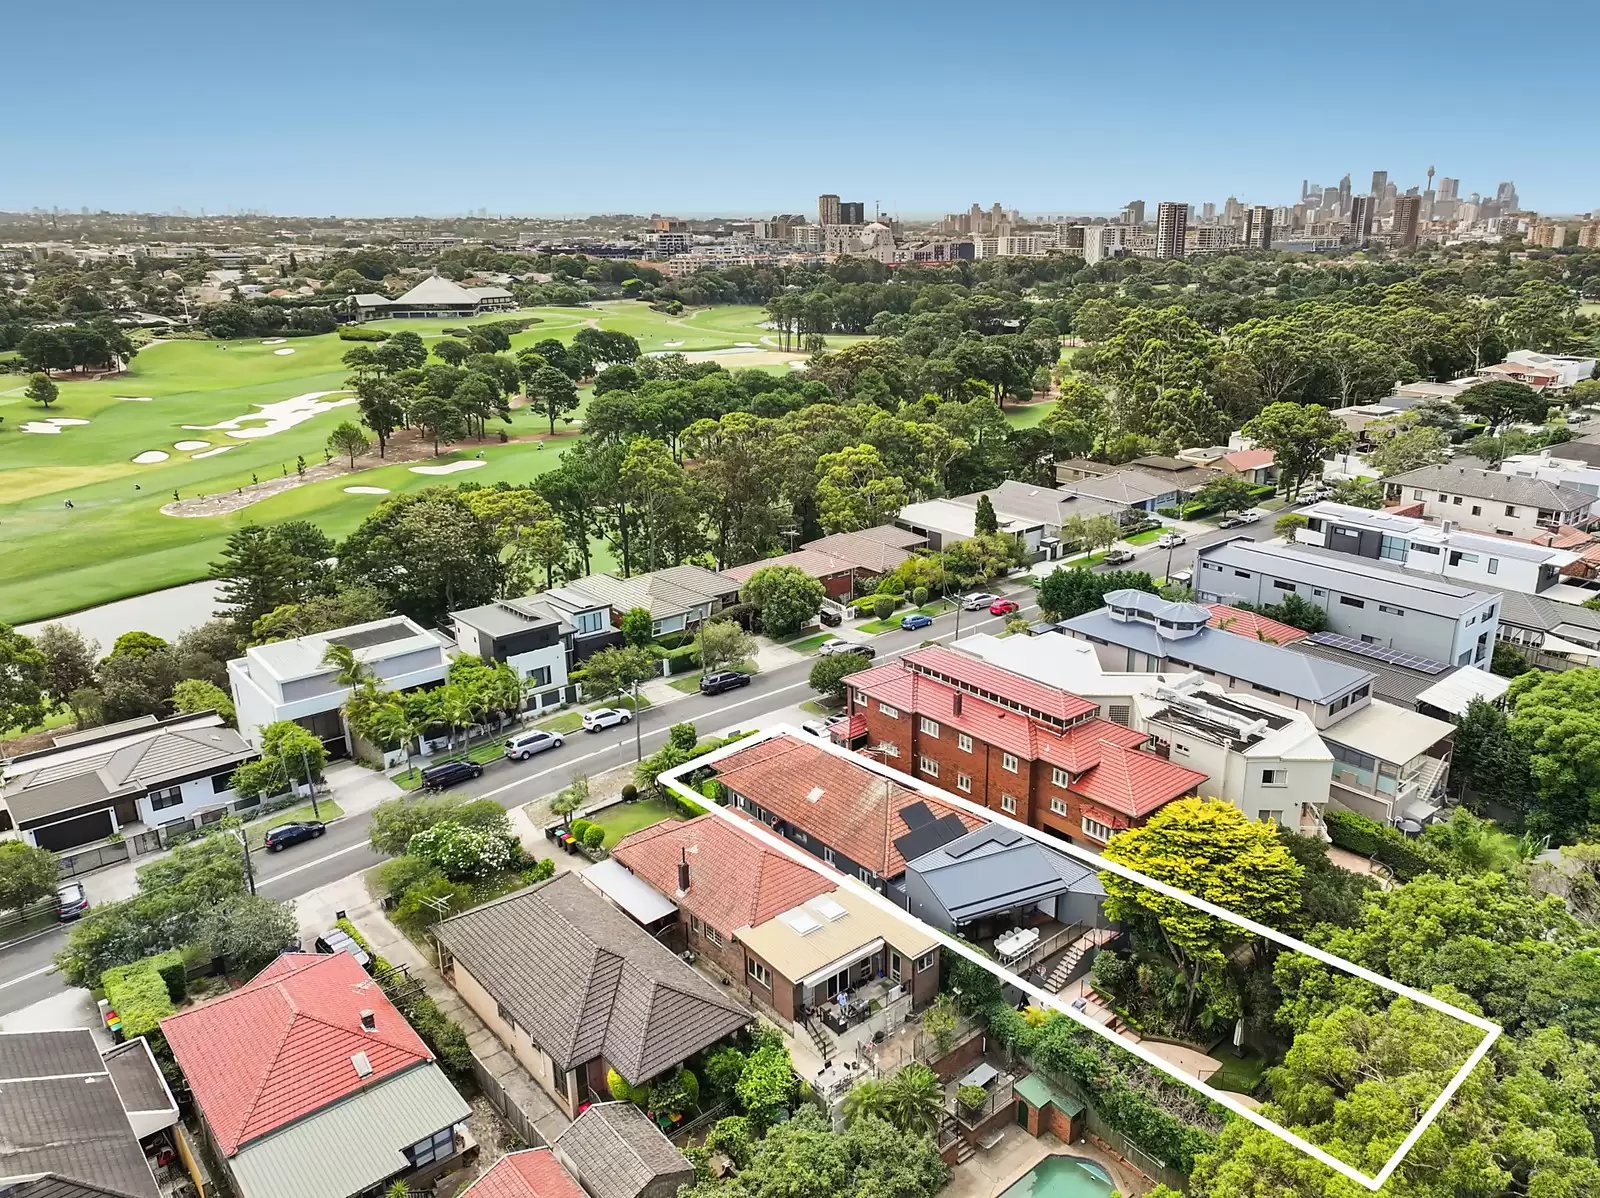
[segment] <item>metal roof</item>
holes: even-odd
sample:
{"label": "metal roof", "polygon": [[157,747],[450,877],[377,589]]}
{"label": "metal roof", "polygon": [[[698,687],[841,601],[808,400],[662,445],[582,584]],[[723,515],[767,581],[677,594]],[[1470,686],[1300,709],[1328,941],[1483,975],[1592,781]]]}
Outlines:
{"label": "metal roof", "polygon": [[788,980],[797,982],[834,963],[849,958],[871,944],[890,943],[905,956],[915,958],[937,946],[937,940],[911,922],[892,916],[851,889],[843,888],[782,913],[759,926],[738,931],[738,940]]}
{"label": "metal roof", "polygon": [[1067,892],[1105,897],[1095,870],[1063,854],[1053,852],[1019,831],[990,824],[907,863],[907,872],[919,874],[955,923],[962,923]]}
{"label": "metal roof", "polygon": [[590,1106],[553,1142],[556,1155],[573,1171],[591,1198],[634,1198],[661,1181],[693,1184],[693,1166],[644,1113],[630,1102],[599,1102]]}
{"label": "metal roof", "polygon": [[471,1109],[437,1066],[428,1063],[405,1071],[245,1147],[227,1162],[242,1198],[343,1198],[366,1191],[411,1168],[403,1150],[467,1118]]}
{"label": "metal roof", "polygon": [[1456,725],[1394,705],[1376,700],[1352,712],[1319,733],[1325,741],[1340,744],[1388,762],[1401,765],[1426,752],[1436,744],[1453,734]]}
{"label": "metal roof", "polygon": [[1228,595],[1229,575],[1211,576],[1202,567],[1208,562],[1300,583],[1344,591],[1364,598],[1454,619],[1481,606],[1487,598],[1480,590],[1432,576],[1404,570],[1390,571],[1363,558],[1313,546],[1273,544],[1241,538],[1202,548],[1198,553],[1194,587],[1199,593]]}
{"label": "metal roof", "polygon": [[585,880],[641,924],[649,924],[675,914],[679,908],[650,885],[636,876],[614,858],[609,858],[592,865],[583,872]]}
{"label": "metal roof", "polygon": [[1480,669],[1464,667],[1437,681],[1419,693],[1417,701],[1458,716],[1465,713],[1472,699],[1479,698],[1492,703],[1503,697],[1509,688],[1510,680]]}
{"label": "metal roof", "polygon": [[176,1111],[176,1102],[156,1063],[145,1036],[118,1045],[105,1053],[103,1058],[125,1109],[130,1112],[153,1112]]}

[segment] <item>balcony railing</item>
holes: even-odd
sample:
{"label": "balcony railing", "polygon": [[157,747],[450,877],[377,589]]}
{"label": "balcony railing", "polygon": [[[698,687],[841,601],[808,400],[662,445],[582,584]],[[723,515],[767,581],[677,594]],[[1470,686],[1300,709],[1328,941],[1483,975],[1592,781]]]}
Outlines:
{"label": "balcony railing", "polygon": [[947,1086],[945,1100],[945,1111],[964,1127],[971,1129],[980,1127],[996,1114],[1008,1108],[1014,1100],[1015,1077],[1008,1073],[1002,1073],[986,1087],[984,1100],[975,1106],[967,1106],[959,1098],[960,1083],[953,1081]]}

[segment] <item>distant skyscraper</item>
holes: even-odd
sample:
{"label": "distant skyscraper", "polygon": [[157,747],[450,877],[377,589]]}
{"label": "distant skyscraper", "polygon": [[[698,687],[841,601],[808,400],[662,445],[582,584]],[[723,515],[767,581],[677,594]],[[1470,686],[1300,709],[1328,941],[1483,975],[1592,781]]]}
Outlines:
{"label": "distant skyscraper", "polygon": [[1454,201],[1458,199],[1459,180],[1454,178],[1440,177],[1437,193],[1437,201]]}
{"label": "distant skyscraper", "polygon": [[1369,191],[1372,196],[1382,199],[1388,184],[1388,171],[1379,170],[1373,172]]}
{"label": "distant skyscraper", "polygon": [[825,225],[840,223],[840,197],[835,194],[824,194],[819,196],[818,205],[818,223]]}
{"label": "distant skyscraper", "polygon": [[866,223],[864,217],[864,202],[843,202],[838,205],[838,220],[833,223],[862,225]]}
{"label": "distant skyscraper", "polygon": [[1414,247],[1417,241],[1421,217],[1422,198],[1415,194],[1409,193],[1395,198],[1392,227],[1396,245],[1402,247]]}
{"label": "distant skyscraper", "polygon": [[1341,215],[1348,213],[1352,194],[1351,181],[1349,174],[1344,174],[1338,186],[1338,210]]}
{"label": "distant skyscraper", "polygon": [[1519,200],[1514,183],[1509,181],[1498,183],[1496,194],[1495,203],[1501,206],[1504,213],[1516,210],[1519,206]]}
{"label": "distant skyscraper", "polygon": [[1271,248],[1273,225],[1273,210],[1267,205],[1256,205],[1249,209],[1246,216],[1244,242],[1247,248],[1266,250]]}
{"label": "distant skyscraper", "polygon": [[1223,218],[1224,223],[1231,225],[1236,225],[1242,217],[1242,206],[1235,196],[1229,196],[1224,203]]}
{"label": "distant skyscraper", "polygon": [[1144,223],[1145,219],[1146,204],[1144,200],[1135,200],[1129,202],[1124,211],[1124,223],[1139,225]]}
{"label": "distant skyscraper", "polygon": [[1349,216],[1350,236],[1355,246],[1360,247],[1366,245],[1370,240],[1376,203],[1375,197],[1368,195],[1352,196]]}
{"label": "distant skyscraper", "polygon": [[1185,203],[1168,201],[1158,204],[1156,242],[1156,258],[1180,258],[1184,257],[1187,229],[1188,207]]}
{"label": "distant skyscraper", "polygon": [[1214,202],[1208,202],[1203,204],[1201,218],[1204,223],[1214,223],[1216,216],[1216,206]]}

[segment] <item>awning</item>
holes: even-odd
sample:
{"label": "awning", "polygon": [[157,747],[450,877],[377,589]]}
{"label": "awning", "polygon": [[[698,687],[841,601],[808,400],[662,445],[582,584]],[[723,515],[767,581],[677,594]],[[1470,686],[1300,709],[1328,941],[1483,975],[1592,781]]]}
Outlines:
{"label": "awning", "polygon": [[829,731],[836,738],[840,738],[848,742],[856,739],[867,734],[868,728],[866,714],[859,712],[855,712],[850,715],[847,720],[841,723],[830,725]]}
{"label": "awning", "polygon": [[613,859],[606,859],[591,866],[583,873],[584,879],[641,925],[648,925],[675,914],[678,910],[677,906]]}
{"label": "awning", "polygon": [[885,946],[885,941],[881,938],[876,938],[857,949],[808,975],[801,980],[802,987],[809,988],[817,985],[829,978],[882,950]]}

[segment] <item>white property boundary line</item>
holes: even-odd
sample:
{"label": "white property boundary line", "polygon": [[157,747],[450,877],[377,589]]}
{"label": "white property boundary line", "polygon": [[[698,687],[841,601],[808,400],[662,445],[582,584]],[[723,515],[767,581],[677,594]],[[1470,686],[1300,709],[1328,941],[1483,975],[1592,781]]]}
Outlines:
{"label": "white property boundary line", "polygon": [[[1486,1054],[1503,1029],[1499,1025],[1180,890],[910,776],[780,723],[658,775],[661,782],[676,795],[694,802],[804,866],[868,899],[882,910],[936,938],[947,949],[990,971],[1041,1005],[1064,1014],[1097,1035],[1373,1192],[1381,1188]],[[1482,1030],[1485,1036],[1376,1176],[1369,1176],[1260,1114],[1232,1096],[1182,1072],[1140,1043],[1132,1043],[1071,1008],[1065,1001],[992,961],[974,948],[916,918],[873,889],[837,871],[768,828],[764,823],[713,803],[680,781],[683,776],[767,740],[786,735],[853,763],[905,788],[1027,835],[1044,846],[1198,908],[1212,916]]]}

